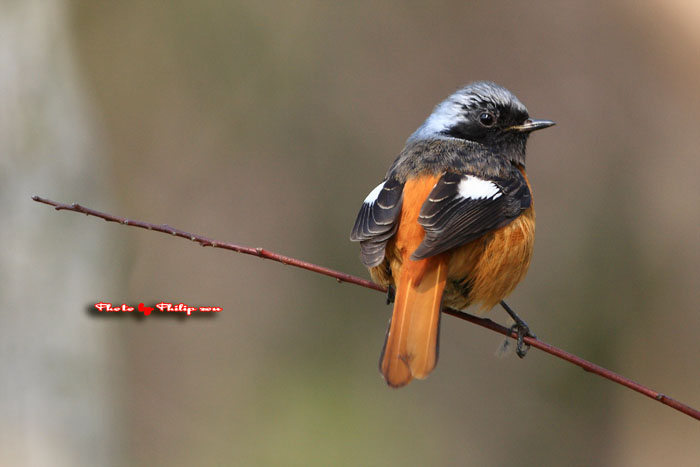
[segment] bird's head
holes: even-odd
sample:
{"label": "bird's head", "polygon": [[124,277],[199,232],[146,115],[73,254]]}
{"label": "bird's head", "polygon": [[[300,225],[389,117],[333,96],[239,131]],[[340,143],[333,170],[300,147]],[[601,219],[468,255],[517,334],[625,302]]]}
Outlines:
{"label": "bird's head", "polygon": [[458,90],[436,106],[431,115],[409,138],[408,143],[421,140],[451,138],[470,141],[507,157],[517,163],[524,164],[526,140],[532,131],[553,126],[554,122],[546,120],[537,120],[530,118],[526,107],[508,90],[492,82],[481,81],[470,84]]}

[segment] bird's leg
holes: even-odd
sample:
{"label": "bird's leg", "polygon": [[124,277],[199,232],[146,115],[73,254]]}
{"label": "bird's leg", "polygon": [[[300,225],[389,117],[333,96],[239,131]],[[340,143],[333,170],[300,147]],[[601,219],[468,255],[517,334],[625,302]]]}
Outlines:
{"label": "bird's leg", "polygon": [[517,340],[516,353],[521,359],[525,356],[531,345],[525,343],[523,339],[526,335],[533,338],[537,338],[530,330],[526,322],[519,317],[510,307],[505,301],[501,301],[500,304],[508,314],[516,323],[510,328],[510,331],[517,331]]}
{"label": "bird's leg", "polygon": [[387,305],[394,303],[395,299],[395,295],[396,293],[395,288],[393,285],[389,285],[387,289],[387,296],[386,301]]}

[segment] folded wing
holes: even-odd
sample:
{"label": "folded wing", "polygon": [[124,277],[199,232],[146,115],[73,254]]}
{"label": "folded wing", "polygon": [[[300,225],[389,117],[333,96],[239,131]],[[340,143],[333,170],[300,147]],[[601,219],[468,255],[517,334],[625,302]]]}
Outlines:
{"label": "folded wing", "polygon": [[389,240],[395,233],[398,226],[398,220],[401,212],[403,184],[396,180],[390,178],[378,185],[366,198],[360,210],[350,237],[351,241],[359,241],[361,248],[361,258],[364,266],[371,267],[378,265],[384,258],[386,246]]}
{"label": "folded wing", "polygon": [[526,181],[520,171],[514,171],[509,178],[482,178],[467,174],[445,173],[438,182],[423,205],[417,222],[424,228],[426,234],[423,241],[410,257],[415,260],[430,257],[470,242],[493,230],[508,224],[531,205],[531,195]]}

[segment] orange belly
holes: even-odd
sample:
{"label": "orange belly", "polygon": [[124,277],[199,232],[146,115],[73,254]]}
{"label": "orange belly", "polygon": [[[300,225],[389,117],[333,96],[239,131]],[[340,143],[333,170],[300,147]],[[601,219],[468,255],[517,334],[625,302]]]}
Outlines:
{"label": "orange belly", "polygon": [[448,271],[448,283],[444,295],[444,305],[459,309],[463,309],[470,305],[476,305],[481,313],[490,310],[514,290],[517,285],[524,277],[529,267],[534,245],[534,235],[535,219],[534,208],[530,207],[509,224],[489,233],[482,237],[452,251]]}
{"label": "orange belly", "polygon": [[[533,205],[509,224],[486,234],[482,237],[445,253],[449,258],[447,274],[447,282],[443,297],[443,305],[459,309],[474,305],[481,311],[487,311],[504,299],[524,277],[529,266],[534,246],[535,215]],[[384,285],[394,285],[400,276],[403,263],[422,240],[424,231],[417,221],[422,204],[429,194],[439,177],[425,176],[407,182],[399,227],[396,236],[387,244],[385,262],[369,270],[374,281]],[[406,196],[407,189],[410,195]]]}

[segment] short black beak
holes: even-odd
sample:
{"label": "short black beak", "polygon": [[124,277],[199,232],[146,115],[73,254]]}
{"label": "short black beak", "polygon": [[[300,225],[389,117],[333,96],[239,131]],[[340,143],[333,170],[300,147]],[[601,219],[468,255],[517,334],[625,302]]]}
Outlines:
{"label": "short black beak", "polygon": [[514,126],[507,128],[510,130],[522,132],[530,132],[541,129],[547,128],[555,125],[555,122],[547,120],[527,119],[523,124]]}

